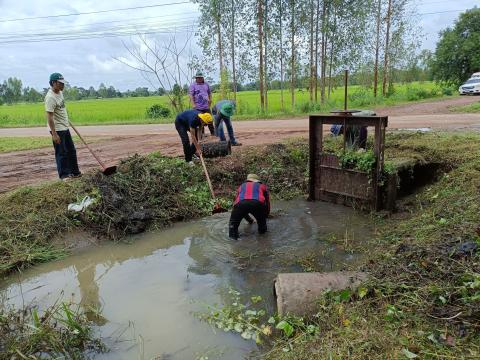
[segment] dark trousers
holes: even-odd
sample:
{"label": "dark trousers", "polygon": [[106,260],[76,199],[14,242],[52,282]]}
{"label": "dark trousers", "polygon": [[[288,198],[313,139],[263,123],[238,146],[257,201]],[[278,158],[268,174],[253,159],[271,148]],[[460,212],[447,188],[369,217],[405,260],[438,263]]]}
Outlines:
{"label": "dark trousers", "polygon": [[[214,125],[215,124],[211,123],[207,125],[211,135],[215,135],[215,130]],[[209,109],[201,109],[203,110],[197,109],[200,113],[208,113],[212,114],[211,110]]]}
{"label": "dark trousers", "polygon": [[267,216],[267,208],[265,204],[263,204],[257,200],[242,200],[234,206],[231,215],[229,222],[229,237],[234,239],[238,239],[239,235],[238,228],[241,222],[244,218],[249,222],[249,214],[252,214],[255,218],[258,224],[258,231],[261,235],[267,231],[267,226],[266,222]]}
{"label": "dark trousers", "polygon": [[182,142],[185,159],[188,162],[192,161],[193,154],[196,152],[195,144],[191,143],[188,135],[189,129],[177,119],[175,121],[175,127],[180,137]]}
{"label": "dark trousers", "polygon": [[60,179],[62,179],[74,175],[79,175],[80,173],[77,160],[76,150],[69,130],[65,130],[61,131],[56,131],[61,140],[60,144],[53,143],[55,151],[55,155],[58,174]]}

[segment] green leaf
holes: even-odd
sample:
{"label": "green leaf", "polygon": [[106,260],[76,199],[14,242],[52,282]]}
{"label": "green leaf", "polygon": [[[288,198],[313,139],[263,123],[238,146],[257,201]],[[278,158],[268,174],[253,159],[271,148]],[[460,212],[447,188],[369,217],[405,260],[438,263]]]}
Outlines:
{"label": "green leaf", "polygon": [[409,351],[408,349],[404,348],[402,350],[403,355],[404,354],[407,359],[413,359],[418,357],[418,355],[414,353]]}
{"label": "green leaf", "polygon": [[349,300],[351,296],[351,291],[349,289],[345,289],[341,291],[339,295],[340,295],[340,300],[343,302],[345,302]]}
{"label": "green leaf", "polygon": [[431,334],[427,337],[430,341],[431,341],[436,344],[438,344],[438,341],[433,333]]}
{"label": "green leaf", "polygon": [[236,325],[235,323],[234,329],[236,332],[241,333],[243,332],[243,328],[242,324],[237,323]]}
{"label": "green leaf", "polygon": [[259,302],[262,301],[262,297],[260,296],[252,296],[251,299],[254,304]]}
{"label": "green leaf", "polygon": [[241,332],[241,337],[247,340],[251,339],[252,337],[252,336],[251,332],[247,331],[246,331],[242,333]]}
{"label": "green leaf", "polygon": [[364,287],[360,287],[358,290],[358,295],[360,299],[362,299],[367,295],[368,291],[368,289]]}
{"label": "green leaf", "polygon": [[288,337],[289,337],[293,334],[294,330],[293,326],[291,324],[284,320],[281,320],[276,326],[277,329],[282,330],[284,334]]}

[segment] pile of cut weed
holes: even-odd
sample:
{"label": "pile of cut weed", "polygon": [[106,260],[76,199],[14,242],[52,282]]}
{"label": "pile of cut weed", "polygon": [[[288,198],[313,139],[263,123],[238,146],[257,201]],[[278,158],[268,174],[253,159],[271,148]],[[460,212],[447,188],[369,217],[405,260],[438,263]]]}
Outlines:
{"label": "pile of cut weed", "polygon": [[107,177],[98,172],[85,179],[85,191],[91,194],[97,200],[94,206],[88,209],[81,217],[82,222],[90,229],[101,235],[107,236],[114,239],[119,239],[128,234],[134,234],[144,231],[151,223],[161,227],[166,226],[175,221],[187,220],[210,214],[213,206],[213,202],[199,166],[190,167],[183,160],[164,157],[154,153],[147,156],[136,155],[121,162],[115,175]]}
{"label": "pile of cut weed", "polygon": [[480,135],[463,133],[453,134],[442,134],[398,133],[387,136],[387,156],[391,160],[397,157],[416,158],[443,164],[442,168],[445,172],[438,181],[421,192],[400,201],[399,208],[408,216],[406,220],[378,219],[378,237],[372,240],[369,257],[362,269],[370,273],[371,279],[363,285],[367,289],[366,296],[351,295],[344,299],[327,294],[319,300],[318,313],[314,320],[321,328],[320,334],[312,340],[297,340],[292,351],[284,352],[287,347],[285,342],[280,343],[265,357],[269,359],[319,359],[452,358],[479,358],[480,352]]}
{"label": "pile of cut weed", "polygon": [[66,211],[68,203],[75,201],[79,193],[78,182],[55,182],[36,187],[24,187],[9,193],[0,195],[0,274],[16,269],[20,270],[35,263],[50,261],[65,255],[65,250],[53,245],[55,238],[66,234],[76,226],[75,222]]}

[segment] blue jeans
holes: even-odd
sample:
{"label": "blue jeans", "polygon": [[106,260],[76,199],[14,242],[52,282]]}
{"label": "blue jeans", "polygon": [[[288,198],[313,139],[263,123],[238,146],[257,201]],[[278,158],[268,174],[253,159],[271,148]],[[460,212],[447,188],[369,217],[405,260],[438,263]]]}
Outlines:
{"label": "blue jeans", "polygon": [[76,150],[69,130],[65,130],[61,131],[56,131],[61,140],[60,144],[53,143],[55,151],[55,155],[58,174],[60,179],[62,179],[74,175],[80,175],[77,159]]}
{"label": "blue jeans", "polygon": [[219,112],[217,113],[216,113],[214,117],[215,121],[215,135],[219,137],[221,141],[226,141],[226,137],[225,136],[223,127],[223,123],[225,123],[231,144],[235,144],[236,142],[233,129],[232,124],[230,117],[226,117]]}

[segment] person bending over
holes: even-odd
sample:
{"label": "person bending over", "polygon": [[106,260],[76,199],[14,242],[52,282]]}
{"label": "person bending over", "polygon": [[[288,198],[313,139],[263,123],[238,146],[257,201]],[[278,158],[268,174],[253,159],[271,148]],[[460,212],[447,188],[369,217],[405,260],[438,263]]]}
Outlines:
{"label": "person bending over", "polygon": [[270,200],[269,191],[266,185],[261,182],[256,174],[249,174],[245,182],[238,188],[233,208],[229,222],[229,237],[233,239],[237,240],[239,236],[238,229],[242,219],[246,219],[250,224],[252,221],[249,214],[253,215],[258,224],[258,231],[261,235],[267,231],[267,225],[266,220],[270,212]]}
{"label": "person bending over", "polygon": [[212,114],[214,115],[215,131],[217,136],[219,137],[220,141],[226,141],[223,126],[223,122],[226,125],[230,141],[233,146],[241,146],[242,144],[236,141],[232,125],[231,118],[234,112],[235,108],[235,102],[230,100],[222,100],[217,102],[212,109]]}
{"label": "person bending over", "polygon": [[[197,136],[198,130],[201,130],[204,125],[212,124],[213,118],[210,113],[201,113],[196,110],[187,110],[176,115],[175,127],[180,137],[183,147],[183,149],[186,163],[192,164],[192,157],[196,152],[198,144]],[[189,131],[192,139],[191,143],[188,134]]]}

